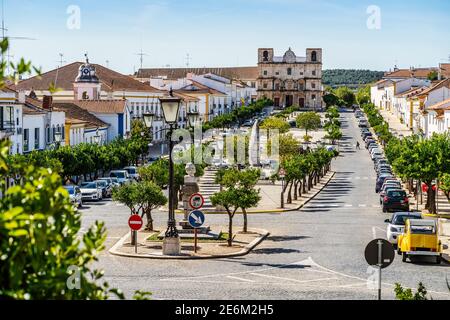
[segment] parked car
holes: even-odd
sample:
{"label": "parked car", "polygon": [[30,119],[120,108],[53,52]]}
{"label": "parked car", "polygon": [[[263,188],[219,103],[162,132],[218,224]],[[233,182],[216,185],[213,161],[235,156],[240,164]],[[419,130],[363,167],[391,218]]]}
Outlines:
{"label": "parked car", "polygon": [[117,178],[118,181],[120,185],[130,183],[130,178],[128,172],[125,170],[114,170],[110,172],[110,177],[113,178]]}
{"label": "parked car", "polygon": [[402,190],[397,184],[393,184],[385,183],[380,190],[379,197],[380,195],[380,206],[382,203],[384,198],[388,191],[393,190]]}
{"label": "parked car", "polygon": [[83,204],[82,195],[82,193],[79,187],[77,186],[72,185],[68,185],[63,187],[68,191],[71,203],[78,208],[81,208]]}
{"label": "parked car", "polygon": [[379,192],[386,179],[394,177],[390,174],[384,174],[382,175],[381,175],[377,178],[376,185],[375,189],[376,193],[380,193]]}
{"label": "parked car", "polygon": [[123,169],[127,171],[129,176],[133,179],[137,181],[141,178],[140,177],[138,172],[138,168],[134,166],[128,166]]}
{"label": "parked car", "polygon": [[358,125],[360,128],[368,127],[369,124],[368,124],[367,120],[363,119],[365,120],[359,120]]}
{"label": "parked car", "polygon": [[396,189],[398,190],[388,190],[383,198],[382,205],[382,209],[384,213],[392,210],[405,211],[409,211],[409,199],[405,191],[404,190],[400,190]]}
{"label": "parked car", "polygon": [[376,141],[372,138],[369,138],[365,139],[365,146],[367,150],[369,146],[371,144],[376,144]]}
{"label": "parked car", "polygon": [[102,191],[97,182],[84,182],[86,183],[82,183],[80,188],[82,195],[82,200],[85,201],[98,201],[103,199],[102,195]]}
{"label": "parked car", "polygon": [[407,219],[405,224],[404,231],[401,235],[398,236],[398,246],[397,253],[402,256],[402,261],[406,262],[408,258],[419,256],[429,256],[434,257],[437,264],[441,264],[442,250],[442,245],[438,237],[437,224],[436,220],[426,219]]}
{"label": "parked car", "polygon": [[111,185],[109,185],[107,181],[103,180],[97,180],[93,182],[96,182],[99,187],[102,191],[102,198],[111,198],[112,196],[112,189]]}
{"label": "parked car", "polygon": [[242,127],[252,127],[254,123],[252,120],[246,120],[242,125]]}
{"label": "parked car", "polygon": [[420,212],[395,212],[390,219],[385,220],[385,223],[388,223],[387,230],[387,240],[392,243],[396,248],[398,243],[398,238],[404,231],[406,220],[411,219],[422,219],[422,216]]}
{"label": "parked car", "polygon": [[104,177],[102,178],[97,179],[100,180],[105,181],[111,186],[111,190],[112,189],[117,186],[120,186],[120,184],[117,179],[118,178]]}
{"label": "parked car", "polygon": [[381,149],[377,148],[373,149],[371,152],[371,157],[373,161],[375,157],[377,154],[380,157],[384,156],[383,155],[383,153]]}
{"label": "parked car", "polygon": [[388,160],[384,158],[381,158],[377,160],[374,165],[374,168],[377,168],[375,167],[381,164],[389,164]]}

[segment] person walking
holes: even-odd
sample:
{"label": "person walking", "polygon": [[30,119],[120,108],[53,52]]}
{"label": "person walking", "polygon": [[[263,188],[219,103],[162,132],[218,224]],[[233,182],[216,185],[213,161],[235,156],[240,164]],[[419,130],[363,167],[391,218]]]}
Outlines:
{"label": "person walking", "polygon": [[360,145],[359,141],[357,141],[356,148],[356,149],[360,150]]}

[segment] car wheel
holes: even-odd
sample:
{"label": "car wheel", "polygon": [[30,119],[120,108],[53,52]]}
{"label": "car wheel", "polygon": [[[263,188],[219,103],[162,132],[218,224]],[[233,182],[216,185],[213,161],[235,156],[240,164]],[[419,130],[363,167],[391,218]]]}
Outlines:
{"label": "car wheel", "polygon": [[402,255],[401,249],[399,248],[397,248],[397,253],[398,255]]}
{"label": "car wheel", "polygon": [[78,208],[82,208],[83,207],[83,203],[81,199],[78,206]]}
{"label": "car wheel", "polygon": [[437,265],[441,264],[441,260],[442,260],[440,255],[436,257],[436,264],[439,264]]}
{"label": "car wheel", "polygon": [[402,256],[402,262],[407,262],[407,259],[408,257],[406,253],[403,253]]}
{"label": "car wheel", "polygon": [[383,209],[382,210],[384,214],[385,212],[386,214],[387,210],[383,205]]}

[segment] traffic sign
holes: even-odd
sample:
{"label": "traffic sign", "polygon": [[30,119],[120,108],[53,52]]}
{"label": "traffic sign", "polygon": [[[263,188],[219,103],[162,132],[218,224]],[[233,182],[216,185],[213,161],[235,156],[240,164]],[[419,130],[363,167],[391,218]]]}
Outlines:
{"label": "traffic sign", "polygon": [[202,211],[196,210],[195,210],[191,212],[188,217],[189,224],[194,228],[199,228],[203,225],[205,221],[205,217]]}
{"label": "traffic sign", "polygon": [[199,209],[203,207],[205,201],[203,196],[201,194],[197,193],[194,193],[189,199],[189,204],[192,209]]}
{"label": "traffic sign", "polygon": [[128,221],[128,224],[131,230],[132,229],[134,231],[138,231],[142,228],[143,224],[143,222],[142,218],[138,215],[131,215]]}
{"label": "traffic sign", "polygon": [[283,169],[285,168],[281,168],[279,171],[279,176],[280,178],[284,178],[286,174],[285,170]]}
{"label": "traffic sign", "polygon": [[365,250],[365,258],[368,264],[372,266],[377,266],[383,268],[385,268],[392,264],[395,256],[395,252],[394,248],[392,244],[386,240],[382,239],[375,239],[368,244]]}

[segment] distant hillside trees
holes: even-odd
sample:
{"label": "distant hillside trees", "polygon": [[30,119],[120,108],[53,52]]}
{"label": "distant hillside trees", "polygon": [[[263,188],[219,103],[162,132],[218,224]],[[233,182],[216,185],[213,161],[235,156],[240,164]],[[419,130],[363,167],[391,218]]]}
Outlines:
{"label": "distant hillside trees", "polygon": [[383,71],[360,70],[350,69],[333,69],[329,70],[324,70],[323,73],[322,81],[325,86],[337,87],[341,86],[356,87],[378,81],[383,77],[384,73]]}

